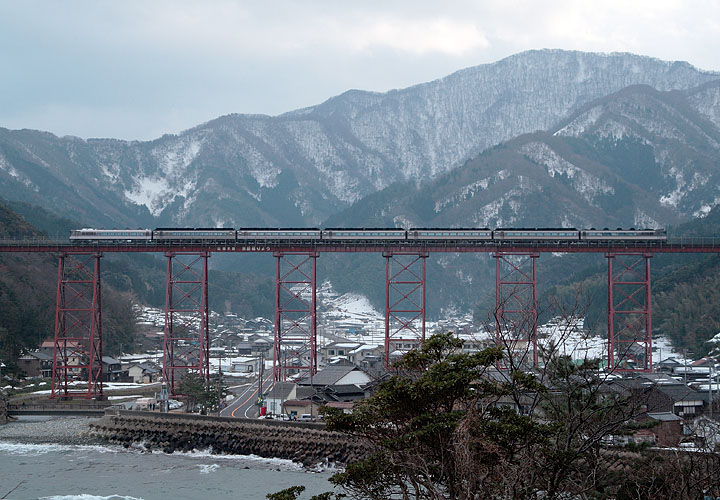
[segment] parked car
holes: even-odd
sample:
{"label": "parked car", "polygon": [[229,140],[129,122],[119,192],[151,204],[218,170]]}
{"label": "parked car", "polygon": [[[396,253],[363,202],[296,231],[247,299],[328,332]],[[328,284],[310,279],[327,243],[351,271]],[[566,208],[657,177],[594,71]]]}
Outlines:
{"label": "parked car", "polygon": [[173,410],[181,408],[184,406],[184,403],[173,399],[169,399],[168,402],[168,406],[169,410]]}

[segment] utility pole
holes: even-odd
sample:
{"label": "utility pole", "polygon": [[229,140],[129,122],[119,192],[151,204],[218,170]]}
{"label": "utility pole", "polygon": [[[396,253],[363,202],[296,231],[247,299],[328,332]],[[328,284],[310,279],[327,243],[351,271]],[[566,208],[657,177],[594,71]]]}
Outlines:
{"label": "utility pole", "polygon": [[222,358],[220,355],[219,359],[218,372],[218,384],[217,382],[218,393],[217,416],[220,416],[222,405],[223,400],[222,395],[222,368],[221,364]]}
{"label": "utility pole", "polygon": [[260,356],[260,364],[258,374],[259,372],[258,381],[258,392],[257,390],[258,398],[258,414],[260,414],[260,407],[262,406],[263,396],[263,387],[264,365],[264,355],[261,351]]}
{"label": "utility pole", "polygon": [[713,370],[712,363],[709,368],[709,416],[711,420],[713,417],[713,391],[712,387],[713,383]]}
{"label": "utility pole", "polygon": [[311,404],[310,409],[311,420],[314,420],[313,409],[313,404],[315,393],[313,381],[313,369],[311,366],[310,373],[310,377],[311,393],[310,400]]}

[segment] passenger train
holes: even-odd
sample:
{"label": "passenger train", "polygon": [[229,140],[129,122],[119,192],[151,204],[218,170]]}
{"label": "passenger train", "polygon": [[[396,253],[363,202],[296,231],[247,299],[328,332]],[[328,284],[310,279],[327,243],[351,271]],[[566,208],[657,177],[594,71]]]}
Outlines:
{"label": "passenger train", "polygon": [[573,228],[501,228],[493,229],[449,228],[383,229],[361,228],[331,228],[327,229],[307,228],[245,228],[241,229],[223,228],[158,228],[153,230],[147,229],[130,230],[104,229],[80,229],[71,231],[70,240],[92,242],[117,241],[188,242],[246,243],[250,242],[287,240],[312,242],[319,241],[361,241],[365,242],[382,241],[457,241],[461,242],[476,241],[551,241],[560,242],[583,241],[666,241],[667,237],[664,229],[625,230],[595,229],[578,230]]}

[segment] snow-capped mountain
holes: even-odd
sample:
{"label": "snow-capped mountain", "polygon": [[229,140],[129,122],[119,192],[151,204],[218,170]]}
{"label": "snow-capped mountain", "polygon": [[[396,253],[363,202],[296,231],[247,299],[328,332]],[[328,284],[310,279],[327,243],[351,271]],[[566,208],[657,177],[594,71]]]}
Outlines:
{"label": "snow-capped mountain", "polygon": [[458,168],[418,188],[411,186],[390,189],[367,198],[332,220],[333,224],[358,225],[399,223],[404,226],[427,227],[461,226],[470,227],[535,226],[596,227],[611,226],[634,227],[661,227],[706,214],[720,202],[720,128],[718,124],[720,84],[718,80],[689,90],[660,92],[647,86],[633,86],[589,103],[552,129],[520,136],[487,151]]}
{"label": "snow-capped mountain", "polygon": [[[522,134],[548,128],[582,109],[585,104],[632,85],[644,84],[660,91],[694,88],[720,77],[679,62],[672,63],[630,54],[601,54],[550,50],[525,52],[494,63],[466,69],[439,80],[387,93],[349,91],[322,104],[278,116],[227,115],[177,135],[168,135],[151,142],[132,142],[104,139],[59,138],[45,132],[0,130],[0,196],[50,207],[87,224],[117,227],[162,224],[218,226],[317,224],[351,204],[394,183],[427,181],[439,177],[487,148]],[[462,198],[490,183],[511,183],[518,175],[507,171],[470,180],[460,192],[435,200],[437,213],[450,210],[454,196]],[[563,164],[552,168],[559,178],[569,178],[569,185],[588,185],[587,204],[612,194],[606,180],[590,180]],[[709,122],[718,121],[717,91],[710,87],[687,98],[699,115]],[[527,144],[524,155],[528,162],[554,161],[544,147]],[[670,214],[690,200],[682,201],[670,189],[663,193]],[[572,135],[598,111],[589,111],[562,134]],[[478,217],[477,224],[492,220],[495,209],[489,207],[487,217]],[[682,178],[689,186],[694,180]]]}

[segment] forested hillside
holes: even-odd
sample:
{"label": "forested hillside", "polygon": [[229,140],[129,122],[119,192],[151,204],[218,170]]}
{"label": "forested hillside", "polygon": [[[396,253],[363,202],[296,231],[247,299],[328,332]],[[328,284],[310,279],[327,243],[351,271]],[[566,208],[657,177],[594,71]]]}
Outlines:
{"label": "forested hillside", "polygon": [[[56,254],[0,254],[0,358],[7,363],[15,359],[22,350],[36,348],[42,341],[53,337],[58,262]],[[132,352],[136,345],[135,314],[131,305],[136,304],[164,307],[165,301],[166,262],[163,257],[150,254],[105,254],[101,262],[101,277],[103,289],[103,325],[104,353],[111,355],[123,352]],[[272,276],[210,270],[209,298],[211,310],[231,311],[246,317],[264,316],[270,317],[272,313]],[[44,237],[66,239],[71,228],[79,227],[78,223],[55,215],[40,207],[20,202],[0,203],[0,239],[19,239]]]}
{"label": "forested hillside", "polygon": [[[53,338],[57,277],[57,259],[55,254],[0,254],[0,358],[12,368],[17,357],[23,350],[36,348],[42,341]],[[118,289],[107,283],[103,283],[103,326],[104,352],[110,355],[133,349],[135,338],[135,315],[133,308],[134,294],[127,290]],[[43,234],[30,224],[27,220],[4,205],[0,203],[0,239],[12,239],[35,238]]]}
{"label": "forested hillside", "polygon": [[[678,349],[686,348],[695,356],[706,354],[711,348],[707,341],[720,331],[720,260],[717,254],[657,254],[651,259],[653,334],[669,337]],[[579,265],[581,256],[575,258],[554,260],[544,272],[562,273],[557,266],[563,264],[574,271],[544,293],[540,299],[541,309],[548,309],[550,304],[557,301],[567,304],[578,299],[587,309],[587,324],[597,332],[605,333],[607,318],[607,262],[603,257],[585,261],[585,266]],[[720,246],[720,208],[716,207],[706,217],[669,229],[671,236],[679,238],[716,237]]]}

